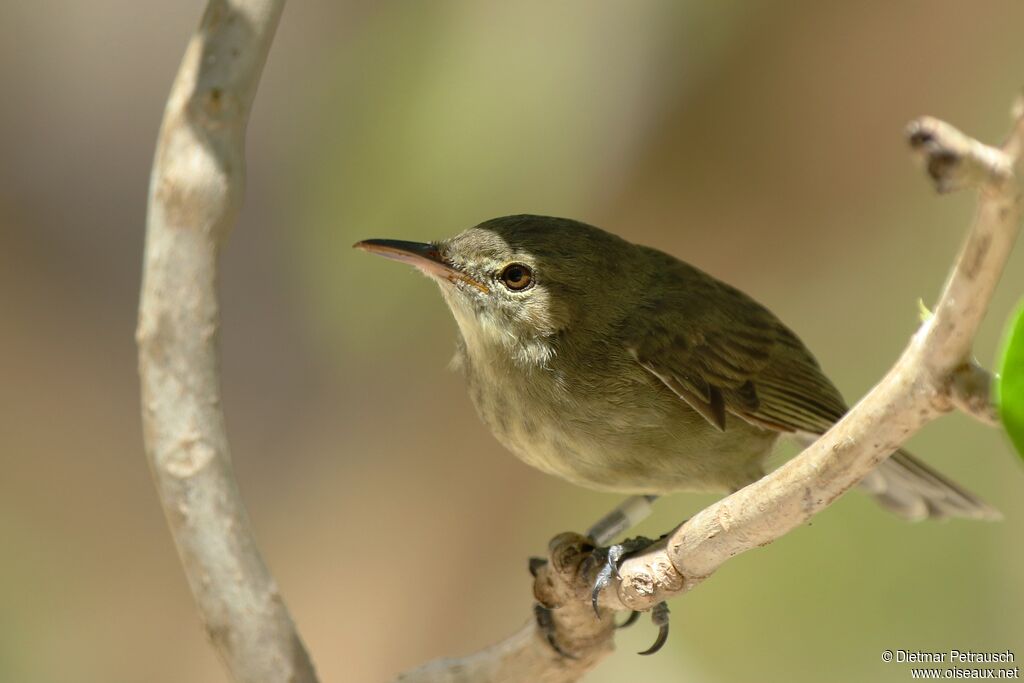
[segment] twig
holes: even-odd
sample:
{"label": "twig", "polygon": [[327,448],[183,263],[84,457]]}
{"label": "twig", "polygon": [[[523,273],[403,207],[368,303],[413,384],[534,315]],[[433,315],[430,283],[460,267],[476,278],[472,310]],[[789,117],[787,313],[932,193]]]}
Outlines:
{"label": "twig", "polygon": [[315,682],[315,673],[273,579],[257,547],[232,471],[220,397],[218,359],[217,252],[234,222],[244,194],[244,133],[257,85],[283,6],[283,0],[211,0],[186,52],[170,94],[158,140],[150,183],[143,279],[137,335],[145,444],[154,478],[190,586],[210,638],[237,682]]}
{"label": "twig", "polygon": [[[857,483],[921,427],[957,406],[991,423],[987,376],[970,362],[971,345],[1017,235],[1023,202],[1014,170],[1024,144],[1024,118],[1018,106],[1013,131],[1002,148],[985,146],[944,123],[925,116],[909,125],[907,136],[940,193],[973,186],[980,192],[976,217],[933,315],[923,324],[893,368],[841,421],[798,456],[765,477],[696,514],[662,542],[621,565],[621,580],[602,594],[600,621],[590,612],[589,591],[597,570],[588,559],[590,550],[584,537],[568,533],[551,540],[551,560],[537,572],[534,591],[539,602],[553,608],[556,641],[577,659],[559,658],[535,628],[528,634],[521,632],[486,651],[458,660],[441,660],[404,675],[400,680],[419,683],[443,681],[576,681],[609,652],[612,635],[611,614],[618,610],[643,610],[695,587],[731,557],[771,542],[810,519]],[[547,653],[548,668],[538,672],[535,665]],[[580,628],[589,629],[581,641]],[[530,664],[517,669],[517,661]]]}

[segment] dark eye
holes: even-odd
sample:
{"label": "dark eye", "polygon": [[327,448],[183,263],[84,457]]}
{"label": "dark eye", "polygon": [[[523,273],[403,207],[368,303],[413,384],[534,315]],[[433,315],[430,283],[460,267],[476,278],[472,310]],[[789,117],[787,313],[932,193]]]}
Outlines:
{"label": "dark eye", "polygon": [[521,291],[532,285],[533,275],[529,267],[522,264],[514,263],[506,266],[502,271],[500,275],[500,279],[507,288],[514,291]]}

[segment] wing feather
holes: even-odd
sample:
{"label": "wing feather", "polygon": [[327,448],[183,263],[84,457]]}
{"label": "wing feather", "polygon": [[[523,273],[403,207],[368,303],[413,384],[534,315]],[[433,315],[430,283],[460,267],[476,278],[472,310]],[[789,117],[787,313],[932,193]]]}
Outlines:
{"label": "wing feather", "polygon": [[628,348],[639,363],[718,429],[726,430],[729,415],[768,429],[791,432],[823,433],[846,412],[846,407],[836,388],[821,371],[816,360],[794,333],[784,326],[771,312],[741,292],[673,259],[652,291],[656,291],[631,315],[624,328]]}

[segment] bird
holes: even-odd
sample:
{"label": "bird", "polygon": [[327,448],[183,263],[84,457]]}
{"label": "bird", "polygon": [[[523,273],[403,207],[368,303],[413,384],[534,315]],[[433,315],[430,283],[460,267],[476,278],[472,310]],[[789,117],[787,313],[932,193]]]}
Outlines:
{"label": "bird", "polygon": [[[767,459],[782,436],[808,443],[829,429],[848,409],[840,393],[799,337],[766,307],[738,289],[663,251],[631,242],[599,228],[568,218],[523,214],[490,219],[444,240],[427,243],[368,238],[354,247],[411,265],[436,282],[458,326],[455,366],[464,374],[475,410],[497,439],[522,461],[542,471],[589,489],[650,496],[686,491],[732,493],[765,475]],[[947,518],[998,519],[999,513],[972,493],[901,449],[882,462],[860,485],[886,509],[908,520]]]}

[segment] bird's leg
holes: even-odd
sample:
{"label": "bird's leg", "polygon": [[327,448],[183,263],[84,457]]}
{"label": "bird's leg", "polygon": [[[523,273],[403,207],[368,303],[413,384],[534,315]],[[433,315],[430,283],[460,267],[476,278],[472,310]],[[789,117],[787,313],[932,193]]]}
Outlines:
{"label": "bird's leg", "polygon": [[[592,603],[595,613],[599,618],[598,601],[601,591],[610,584],[613,577],[618,577],[619,566],[628,555],[643,550],[655,542],[642,536],[628,539],[620,543],[603,547],[616,537],[632,528],[648,517],[652,511],[652,504],[657,497],[653,495],[639,495],[630,497],[591,527],[587,536],[593,547],[590,561],[598,564],[600,568],[592,590]],[[563,657],[575,658],[560,647],[556,639],[551,610],[538,602],[534,612],[538,627],[553,650]],[[668,606],[664,603],[659,603],[651,611],[654,624],[659,627],[659,634],[654,644],[641,654],[649,655],[658,651],[664,644],[668,635]],[[531,557],[529,561],[530,574],[536,577],[540,568],[547,564],[547,558]],[[640,613],[634,611],[618,628],[624,628],[636,622]]]}
{"label": "bird's leg", "polygon": [[635,495],[629,497],[621,504],[603,517],[588,530],[587,535],[597,547],[603,546],[609,543],[616,537],[634,527],[651,515],[652,509],[652,504],[658,497],[653,495]]}
{"label": "bird's leg", "polygon": [[[637,525],[651,514],[653,502],[658,496],[632,496],[592,526],[587,535],[596,545],[594,552],[595,562],[604,560],[592,590],[592,605],[598,614],[598,599],[601,591],[610,584],[613,577],[618,577],[618,568],[627,555],[643,550],[654,542],[649,539],[640,536],[603,549],[602,545],[609,542],[618,535]],[[661,602],[651,609],[652,621],[659,630],[657,638],[651,647],[638,654],[651,655],[660,650],[667,640],[669,631],[669,608],[665,602]],[[636,622],[639,617],[639,612],[633,611],[625,621],[615,628],[625,628]]]}
{"label": "bird's leg", "polygon": [[[646,546],[650,541],[640,538],[627,540],[622,544],[602,548],[616,537],[634,527],[651,514],[653,502],[658,498],[653,495],[635,495],[628,498],[621,504],[603,517],[589,529],[587,535],[596,546],[595,551],[604,556],[604,563],[595,583],[592,595],[595,612],[597,611],[597,599],[600,593],[610,582],[612,577],[618,575],[618,567],[624,555]],[[638,615],[634,613],[619,628],[626,627],[635,622]]]}

